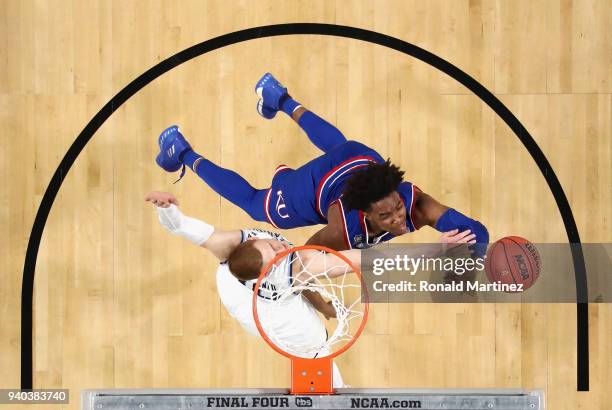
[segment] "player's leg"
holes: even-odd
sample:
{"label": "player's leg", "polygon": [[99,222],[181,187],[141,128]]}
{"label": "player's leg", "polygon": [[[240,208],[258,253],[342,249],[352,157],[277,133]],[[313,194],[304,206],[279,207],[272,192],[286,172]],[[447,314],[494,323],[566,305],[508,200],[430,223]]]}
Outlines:
{"label": "player's leg", "polygon": [[274,118],[278,111],[282,111],[292,118],[305,132],[312,143],[324,152],[327,152],[334,147],[346,141],[345,136],[334,126],[312,112],[305,108],[288,94],[287,89],[270,74],[266,73],[258,82],[256,86],[256,92],[260,98],[257,105],[258,112],[265,118],[270,119]]}
{"label": "player's leg", "polygon": [[182,160],[184,165],[188,167],[221,196],[242,209],[254,220],[262,222],[267,222],[264,206],[267,189],[257,189],[251,186],[244,178],[234,171],[220,167],[194,151],[191,150],[186,152]]}
{"label": "player's leg", "polygon": [[323,119],[314,113],[301,106],[291,115],[291,116],[305,132],[312,143],[325,153],[338,145],[347,141],[346,137],[334,126]]}
{"label": "player's leg", "polygon": [[332,372],[332,382],[333,388],[342,388],[347,387],[344,383],[342,376],[338,367],[335,361],[333,361],[332,364],[333,367]]}
{"label": "player's leg", "polygon": [[177,126],[171,126],[162,132],[159,139],[160,152],[156,159],[157,164],[168,172],[174,172],[183,167],[183,175],[184,167],[188,167],[221,196],[238,206],[250,215],[256,221],[267,221],[264,206],[267,190],[255,189],[243,178],[235,172],[218,166],[194,151],[179,131]]}
{"label": "player's leg", "polygon": [[[344,383],[344,381],[338,366],[335,361],[332,361],[332,388],[341,388],[348,387]],[[321,351],[318,357],[324,357],[329,355],[332,353],[330,349],[326,348]]]}

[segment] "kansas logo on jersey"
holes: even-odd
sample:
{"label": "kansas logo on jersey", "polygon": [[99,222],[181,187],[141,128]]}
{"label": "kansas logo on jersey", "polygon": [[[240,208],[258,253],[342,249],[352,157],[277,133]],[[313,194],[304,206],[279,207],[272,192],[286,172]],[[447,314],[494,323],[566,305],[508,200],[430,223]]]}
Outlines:
{"label": "kansas logo on jersey", "polygon": [[284,219],[289,218],[289,214],[287,212],[285,202],[282,195],[282,190],[278,190],[277,193],[278,198],[276,204],[276,211],[280,217]]}

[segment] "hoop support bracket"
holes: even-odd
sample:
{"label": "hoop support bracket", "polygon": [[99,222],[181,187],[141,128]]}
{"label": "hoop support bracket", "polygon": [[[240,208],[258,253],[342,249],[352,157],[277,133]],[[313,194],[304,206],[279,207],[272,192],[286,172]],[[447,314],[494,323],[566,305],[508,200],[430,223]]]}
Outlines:
{"label": "hoop support bracket", "polygon": [[291,359],[291,369],[292,373],[291,394],[334,394],[332,374],[333,370],[332,358],[328,356],[323,358],[305,359],[296,357]]}

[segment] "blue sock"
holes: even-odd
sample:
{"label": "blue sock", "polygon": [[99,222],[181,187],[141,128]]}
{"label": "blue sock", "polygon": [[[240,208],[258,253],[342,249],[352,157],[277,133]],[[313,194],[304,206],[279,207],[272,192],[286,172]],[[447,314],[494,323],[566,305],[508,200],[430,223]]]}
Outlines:
{"label": "blue sock", "polygon": [[300,104],[287,95],[280,104],[280,109],[285,113],[290,116],[291,116],[293,112]]}

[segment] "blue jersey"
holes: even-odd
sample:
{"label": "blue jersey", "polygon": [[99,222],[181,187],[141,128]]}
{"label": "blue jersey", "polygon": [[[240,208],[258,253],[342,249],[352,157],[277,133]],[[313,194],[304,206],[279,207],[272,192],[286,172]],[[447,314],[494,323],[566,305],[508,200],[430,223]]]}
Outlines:
{"label": "blue jersey", "polygon": [[[348,210],[341,196],[337,201],[340,208],[343,226],[345,243],[348,249],[356,248],[361,249],[368,248],[382,242],[388,241],[396,236],[388,232],[383,232],[375,236],[370,234],[368,228],[365,215],[362,211],[356,210]],[[402,182],[398,188],[398,192],[406,208],[406,225],[408,232],[412,232],[416,230],[412,217],[412,213],[414,208],[415,194],[416,187],[411,182]]]}
{"label": "blue jersey", "polygon": [[[344,226],[346,248],[366,248],[381,242],[387,241],[395,237],[391,233],[385,232],[375,237],[369,235],[364,214],[358,210],[348,210],[341,198],[344,191],[346,182],[354,173],[372,163],[384,163],[383,158],[374,150],[358,142],[348,141],[333,148],[323,155],[294,170],[284,165],[277,167],[271,186],[266,195],[264,207],[268,221],[276,228],[285,229],[321,224],[327,224],[327,209],[335,202],[339,203]],[[404,182],[399,185],[398,191],[406,207],[407,227],[409,232],[416,230],[412,221],[412,213],[415,197],[413,184]]]}
{"label": "blue jersey", "polygon": [[276,171],[270,188],[266,195],[264,205],[267,218],[270,223],[277,228],[288,229],[305,226],[327,223],[327,213],[329,206],[341,196],[344,190],[346,181],[351,177],[353,173],[373,162],[384,163],[382,157],[374,150],[358,142],[348,141],[333,148],[323,155],[294,170],[285,166],[279,166]]}

